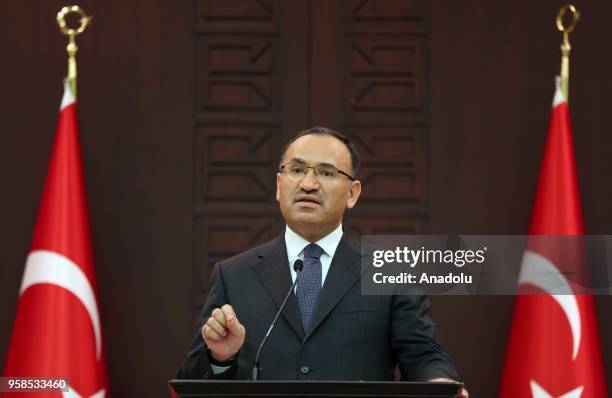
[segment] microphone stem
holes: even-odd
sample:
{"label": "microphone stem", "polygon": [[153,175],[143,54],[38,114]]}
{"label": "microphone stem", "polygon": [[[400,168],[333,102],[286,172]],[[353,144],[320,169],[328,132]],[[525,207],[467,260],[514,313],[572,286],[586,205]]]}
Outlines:
{"label": "microphone stem", "polygon": [[253,363],[252,374],[252,380],[259,380],[259,376],[261,371],[259,364],[259,358],[265,344],[274,327],[277,320],[281,314],[291,294],[294,290],[302,270],[296,270],[296,278],[291,288],[287,293],[281,305],[265,335],[260,345],[256,354],[255,359]]}

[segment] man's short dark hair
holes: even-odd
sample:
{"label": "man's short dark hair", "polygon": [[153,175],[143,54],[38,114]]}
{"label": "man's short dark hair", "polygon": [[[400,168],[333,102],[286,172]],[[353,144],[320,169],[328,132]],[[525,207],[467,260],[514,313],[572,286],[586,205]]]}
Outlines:
{"label": "man's short dark hair", "polygon": [[334,137],[343,143],[347,148],[350,154],[351,158],[352,173],[355,178],[360,168],[360,162],[359,155],[352,141],[346,136],[329,128],[316,126],[299,132],[285,144],[281,152],[280,163],[282,164],[286,152],[291,144],[301,137],[308,135],[326,135]]}

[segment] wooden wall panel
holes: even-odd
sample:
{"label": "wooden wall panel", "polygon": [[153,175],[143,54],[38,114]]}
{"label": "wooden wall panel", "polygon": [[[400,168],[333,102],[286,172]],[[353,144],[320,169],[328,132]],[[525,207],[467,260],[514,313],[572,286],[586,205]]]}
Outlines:
{"label": "wooden wall panel", "polygon": [[345,118],[349,123],[378,124],[382,120],[388,120],[387,123],[400,122],[405,124],[419,122],[427,122],[427,106],[428,100],[426,60],[427,56],[427,38],[416,36],[414,31],[400,35],[381,34],[376,24],[367,35],[363,28],[360,33],[347,32],[346,41],[347,48],[343,57],[349,68],[346,74],[345,92],[344,97],[348,99],[345,104]]}
{"label": "wooden wall panel", "polygon": [[194,215],[196,233],[194,241],[195,261],[193,267],[193,318],[197,319],[206,295],[208,279],[214,263],[270,239],[281,231],[274,199],[276,190],[275,177],[278,163],[285,109],[294,105],[282,101],[282,90],[287,84],[285,71],[288,48],[286,33],[282,29],[285,13],[291,12],[282,1],[223,1],[203,0],[197,2],[197,17],[195,25],[197,91],[195,117],[195,193]]}
{"label": "wooden wall panel", "polygon": [[197,204],[206,206],[209,202],[224,201],[242,202],[247,201],[268,202],[274,197],[276,188],[275,181],[272,177],[275,173],[278,157],[277,142],[280,134],[278,128],[262,128],[232,125],[228,126],[199,126],[196,131],[196,157],[197,167],[196,171],[197,185]]}
{"label": "wooden wall panel", "polygon": [[360,155],[362,170],[359,177],[365,187],[359,204],[366,202],[402,202],[425,202],[427,197],[427,163],[428,159],[427,130],[422,127],[394,127],[380,128],[374,126],[370,127],[347,127],[344,131],[351,136]]}
{"label": "wooden wall panel", "polygon": [[[359,175],[364,187],[360,201],[347,220],[350,228],[364,232],[371,231],[396,233],[427,230],[428,208],[429,116],[428,62],[429,30],[428,7],[426,1],[365,1],[312,2],[312,37],[311,46],[312,55],[311,118],[313,124],[325,125],[343,132],[353,139],[362,159],[362,170]],[[381,223],[374,220],[378,217],[381,221],[396,217],[392,223]]]}

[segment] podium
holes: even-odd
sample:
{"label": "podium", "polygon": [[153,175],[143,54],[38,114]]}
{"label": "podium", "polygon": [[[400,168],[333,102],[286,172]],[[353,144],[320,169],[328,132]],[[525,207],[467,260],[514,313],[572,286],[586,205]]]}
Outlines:
{"label": "podium", "polygon": [[170,380],[169,384],[177,398],[250,398],[255,397],[260,398],[269,397],[280,398],[287,397],[298,398],[302,397],[331,398],[351,397],[364,398],[390,397],[399,398],[454,398],[462,386],[462,383],[392,382],[314,381],[245,381],[205,380]]}

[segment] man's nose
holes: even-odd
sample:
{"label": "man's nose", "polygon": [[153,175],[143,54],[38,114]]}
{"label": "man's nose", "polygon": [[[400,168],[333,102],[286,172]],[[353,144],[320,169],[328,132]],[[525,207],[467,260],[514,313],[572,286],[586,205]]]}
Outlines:
{"label": "man's nose", "polygon": [[318,188],[320,184],[319,183],[318,177],[316,176],[315,171],[313,168],[308,168],[306,174],[302,179],[300,182],[300,187],[305,190],[313,190]]}

